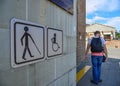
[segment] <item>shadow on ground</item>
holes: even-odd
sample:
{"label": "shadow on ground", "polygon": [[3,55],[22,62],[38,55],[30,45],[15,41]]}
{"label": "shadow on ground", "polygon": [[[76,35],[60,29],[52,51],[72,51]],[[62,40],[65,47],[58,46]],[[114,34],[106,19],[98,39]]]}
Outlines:
{"label": "shadow on ground", "polygon": [[[102,70],[101,79],[103,80],[102,83],[100,83],[97,85],[92,84],[90,81],[92,78],[92,69],[89,70],[85,75],[77,84],[77,86],[120,86],[120,59],[116,58],[108,58],[110,59],[106,62],[102,64]],[[81,64],[77,69],[77,71],[82,70],[80,69],[86,65],[90,65],[91,67],[91,59],[89,58],[88,60],[81,63]]]}

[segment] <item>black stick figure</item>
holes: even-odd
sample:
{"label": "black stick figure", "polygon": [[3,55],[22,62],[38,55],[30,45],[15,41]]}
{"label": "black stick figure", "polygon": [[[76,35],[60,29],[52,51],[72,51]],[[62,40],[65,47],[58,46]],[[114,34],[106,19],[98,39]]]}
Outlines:
{"label": "black stick figure", "polygon": [[21,43],[23,47],[23,38],[25,38],[25,46],[22,58],[25,60],[26,60],[25,55],[26,54],[26,50],[28,50],[30,57],[34,57],[31,53],[30,49],[29,48],[29,39],[30,37],[32,41],[40,54],[41,54],[33,39],[31,35],[28,33],[29,29],[28,27],[24,27],[24,30],[25,32],[21,38]]}
{"label": "black stick figure", "polygon": [[54,52],[57,52],[60,47],[58,43],[56,41],[56,33],[54,33],[54,35],[52,39],[51,40],[52,44],[52,48]]}

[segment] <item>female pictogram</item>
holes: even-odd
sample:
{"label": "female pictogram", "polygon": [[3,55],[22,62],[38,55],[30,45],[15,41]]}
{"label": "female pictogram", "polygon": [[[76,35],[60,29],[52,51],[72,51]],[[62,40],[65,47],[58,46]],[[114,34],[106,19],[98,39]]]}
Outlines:
{"label": "female pictogram", "polygon": [[25,45],[22,58],[25,60],[26,60],[25,56],[26,52],[27,50],[28,52],[30,56],[30,57],[34,57],[31,53],[29,46],[29,37],[31,39],[36,48],[40,54],[41,54],[41,53],[38,48],[33,39],[31,35],[28,33],[29,29],[28,27],[24,27],[24,31],[25,31],[22,37],[21,38],[21,44],[23,47],[23,37],[25,41],[24,40],[25,44],[24,42]]}
{"label": "female pictogram", "polygon": [[60,47],[58,43],[56,41],[56,33],[54,33],[54,35],[52,39],[51,38],[52,45],[52,49],[55,53],[56,52],[58,51]]}

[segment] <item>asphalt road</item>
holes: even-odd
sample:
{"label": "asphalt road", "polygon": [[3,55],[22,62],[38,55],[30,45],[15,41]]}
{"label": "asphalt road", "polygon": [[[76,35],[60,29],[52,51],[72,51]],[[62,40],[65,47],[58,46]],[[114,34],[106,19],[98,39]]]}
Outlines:
{"label": "asphalt road", "polygon": [[[108,48],[108,57],[109,57],[108,61],[102,64],[102,71],[101,78],[103,81],[97,85],[92,84],[90,81],[92,78],[92,69],[91,67],[89,71],[87,71],[87,72],[83,77],[83,78],[78,81],[77,86],[120,86],[120,48]],[[82,63],[83,67],[86,65],[92,66],[91,65],[91,58],[89,58],[86,62]],[[79,66],[78,69],[79,70],[81,70]]]}

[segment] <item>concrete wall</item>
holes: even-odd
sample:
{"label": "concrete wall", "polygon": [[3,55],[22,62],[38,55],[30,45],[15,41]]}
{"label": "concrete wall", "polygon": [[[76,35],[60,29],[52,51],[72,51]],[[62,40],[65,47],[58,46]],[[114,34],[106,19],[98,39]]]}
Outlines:
{"label": "concrete wall", "polygon": [[[49,85],[50,86],[76,86],[76,69],[74,69],[70,71],[69,70],[75,66],[76,66],[76,0],[74,0],[74,15],[72,15],[68,13],[62,9],[52,3],[47,0],[0,0],[0,86],[45,86],[52,81],[60,76],[63,76],[57,80]],[[36,23],[41,25],[48,26],[53,28],[57,28],[63,30],[63,55],[54,57],[54,58],[33,64],[17,68],[12,68],[11,66],[10,47],[10,39],[11,41],[10,34],[10,19],[14,17],[20,19],[25,20]]]}

